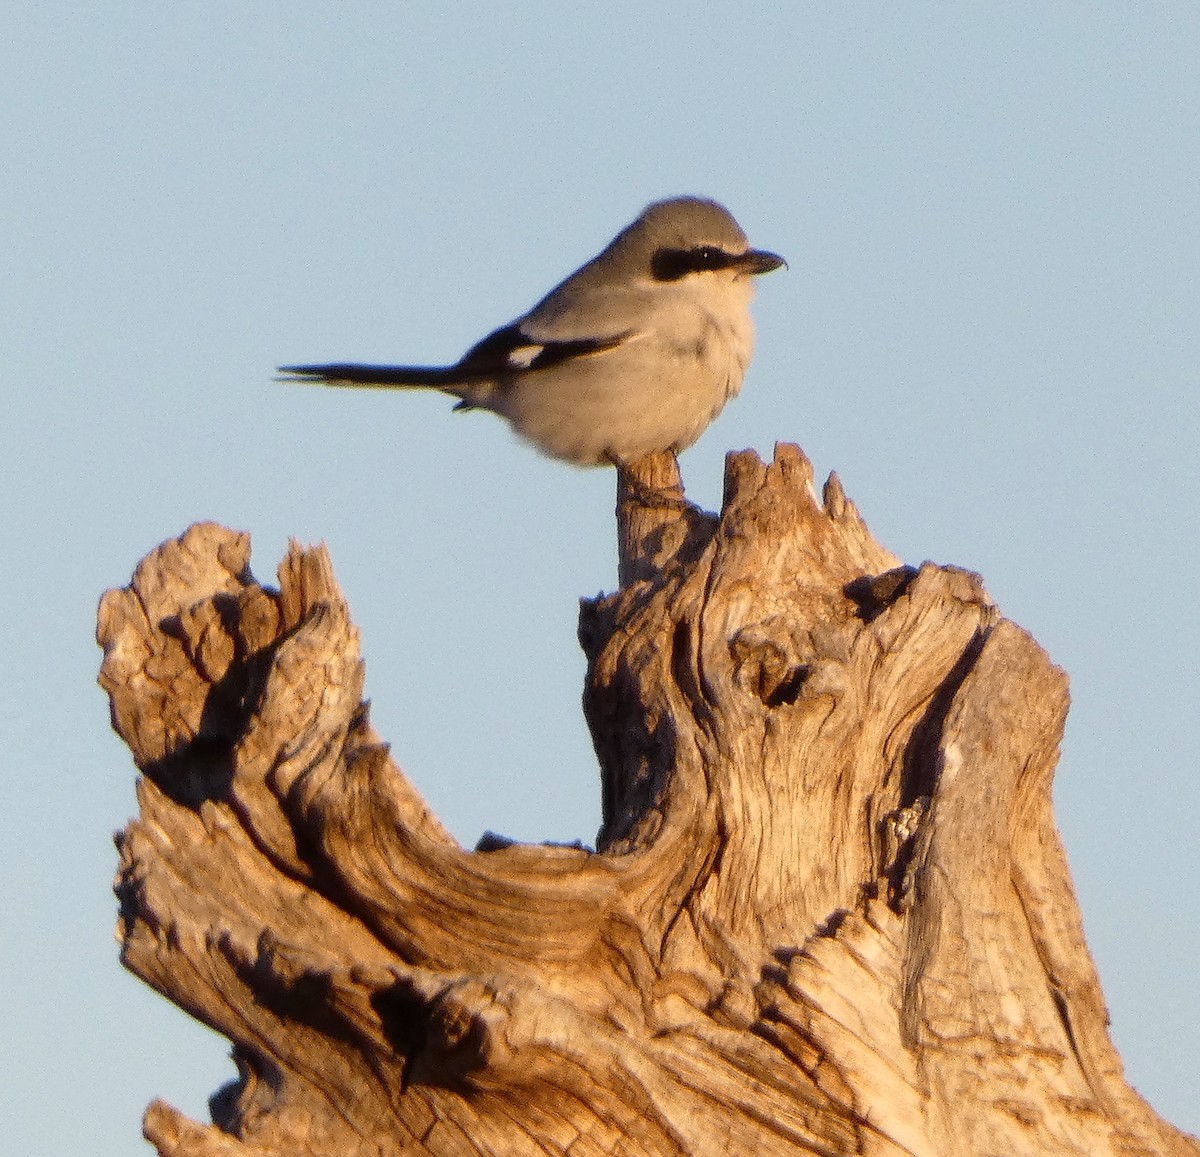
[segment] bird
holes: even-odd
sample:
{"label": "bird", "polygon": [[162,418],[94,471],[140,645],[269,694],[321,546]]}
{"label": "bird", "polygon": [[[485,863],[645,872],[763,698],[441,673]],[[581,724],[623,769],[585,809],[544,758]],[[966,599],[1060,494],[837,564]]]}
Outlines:
{"label": "bird", "polygon": [[749,310],[753,278],[787,264],[780,255],[752,247],[731,212],[713,200],[685,195],[651,203],[598,254],[556,286],[524,315],[490,333],[449,366],[374,365],[346,363],[279,366],[283,380],[352,387],[438,390],[457,399],[456,410],[485,410],[505,418],[516,433],[549,457],[582,466],[625,465],[662,450],[678,453],[692,445],[740,388],[751,357],[754,332]]}

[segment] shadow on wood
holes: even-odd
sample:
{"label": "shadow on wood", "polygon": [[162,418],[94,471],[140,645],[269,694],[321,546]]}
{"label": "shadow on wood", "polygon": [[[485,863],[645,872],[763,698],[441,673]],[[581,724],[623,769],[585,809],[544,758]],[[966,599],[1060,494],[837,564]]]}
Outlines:
{"label": "shadow on wood", "polygon": [[144,1130],[162,1155],[449,1154],[691,1155],[764,1154],[1200,1154],[1200,1145],[1160,1120],[1124,1081],[1051,812],[1050,785],[1068,700],[1066,679],[1028,635],[1000,616],[973,573],[930,565],[909,569],[875,543],[834,476],[817,502],[809,464],[795,447],[780,445],[770,466],[749,452],[730,455],[719,517],[685,503],[673,459],[643,461],[619,478],[620,591],[583,604],[578,633],[589,663],[584,705],[600,764],[604,816],[596,850],[488,842],[484,851],[459,848],[406,779],[367,720],[358,637],[324,549],[289,548],[274,591],[250,576],[248,536],[205,523],[153,551],[100,605],[101,681],[139,770],[139,817],[119,836],[122,960],[137,976],[232,1041],[241,1078],[212,1098],[214,1126],[197,1125],[160,1102],[148,1109]]}

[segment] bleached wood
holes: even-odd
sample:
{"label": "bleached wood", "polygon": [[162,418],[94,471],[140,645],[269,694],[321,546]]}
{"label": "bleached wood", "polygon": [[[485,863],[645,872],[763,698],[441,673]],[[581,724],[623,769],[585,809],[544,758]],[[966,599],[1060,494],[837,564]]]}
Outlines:
{"label": "bleached wood", "polygon": [[518,845],[491,837],[478,852],[459,848],[401,772],[368,720],[358,639],[325,549],[290,547],[274,591],[250,576],[248,536],[203,523],[154,551],[100,605],[101,681],[139,770],[139,815],[119,837],[122,961],[138,976],[232,1041],[241,1079],[213,1099],[214,1125],[201,1126],[156,1101],[143,1124],[160,1155],[262,1157],[363,1154],[832,1155],[1200,1154],[1200,1144],[1160,1120],[1123,1080],[1052,815],[1049,789],[1067,705],[1067,680],[1027,635],[1000,615],[974,574],[946,567],[907,568],[874,541],[835,477],[817,500],[808,463],[795,447],[780,446],[769,466],[750,453],[730,455],[720,516],[687,504],[672,459],[649,459],[619,477],[620,590],[582,605],[579,637],[589,663],[584,705],[599,760],[604,818],[596,849]]}

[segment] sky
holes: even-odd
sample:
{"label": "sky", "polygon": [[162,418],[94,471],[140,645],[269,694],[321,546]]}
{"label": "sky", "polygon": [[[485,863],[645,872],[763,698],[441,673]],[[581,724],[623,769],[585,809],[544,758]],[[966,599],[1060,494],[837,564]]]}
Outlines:
{"label": "sky", "polygon": [[681,462],[690,498],[717,506],[725,451],[797,441],[823,475],[836,469],[879,541],[901,556],[976,569],[1005,614],[1031,632],[1070,676],[1073,702],[1055,787],[1056,812],[1128,1078],[1172,1122],[1199,1133],[1200,788],[1194,731],[1200,690],[1200,619],[1186,592],[1199,567],[1200,7],[1188,3],[828,4],[604,3],[81,5],[5,3],[1,52],[0,521],[7,547],[0,706],[10,822],[0,859],[6,905],[0,918],[0,1137],[23,1155],[141,1153],[140,1112],[156,1095],[207,1121],[206,1097],[234,1075],[225,1043],[123,972],[116,957],[112,834],[134,814],[134,773],[96,684],[95,605],[154,545],[205,518],[251,532],[257,577],[270,582],[289,538],[326,543],[362,634],[374,723],[433,808],[465,844],[488,828],[520,839],[592,840],[599,822],[598,773],[578,704],[585,666],[574,637],[579,597],[614,588],[613,476],[543,460],[488,414],[452,415],[444,397],[288,388],[271,380],[277,363],[331,360],[444,362],[525,309],[657,197],[695,192],[727,203],[756,245],[785,254],[790,267],[758,282],[756,356],[741,394]]}

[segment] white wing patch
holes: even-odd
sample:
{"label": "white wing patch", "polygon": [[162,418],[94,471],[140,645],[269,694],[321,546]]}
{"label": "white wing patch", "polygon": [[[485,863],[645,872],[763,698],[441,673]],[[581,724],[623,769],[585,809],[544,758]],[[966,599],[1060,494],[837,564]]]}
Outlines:
{"label": "white wing patch", "polygon": [[533,362],[544,350],[545,346],[541,344],[526,344],[513,347],[507,354],[506,361],[509,367],[515,370],[521,370],[528,369]]}

